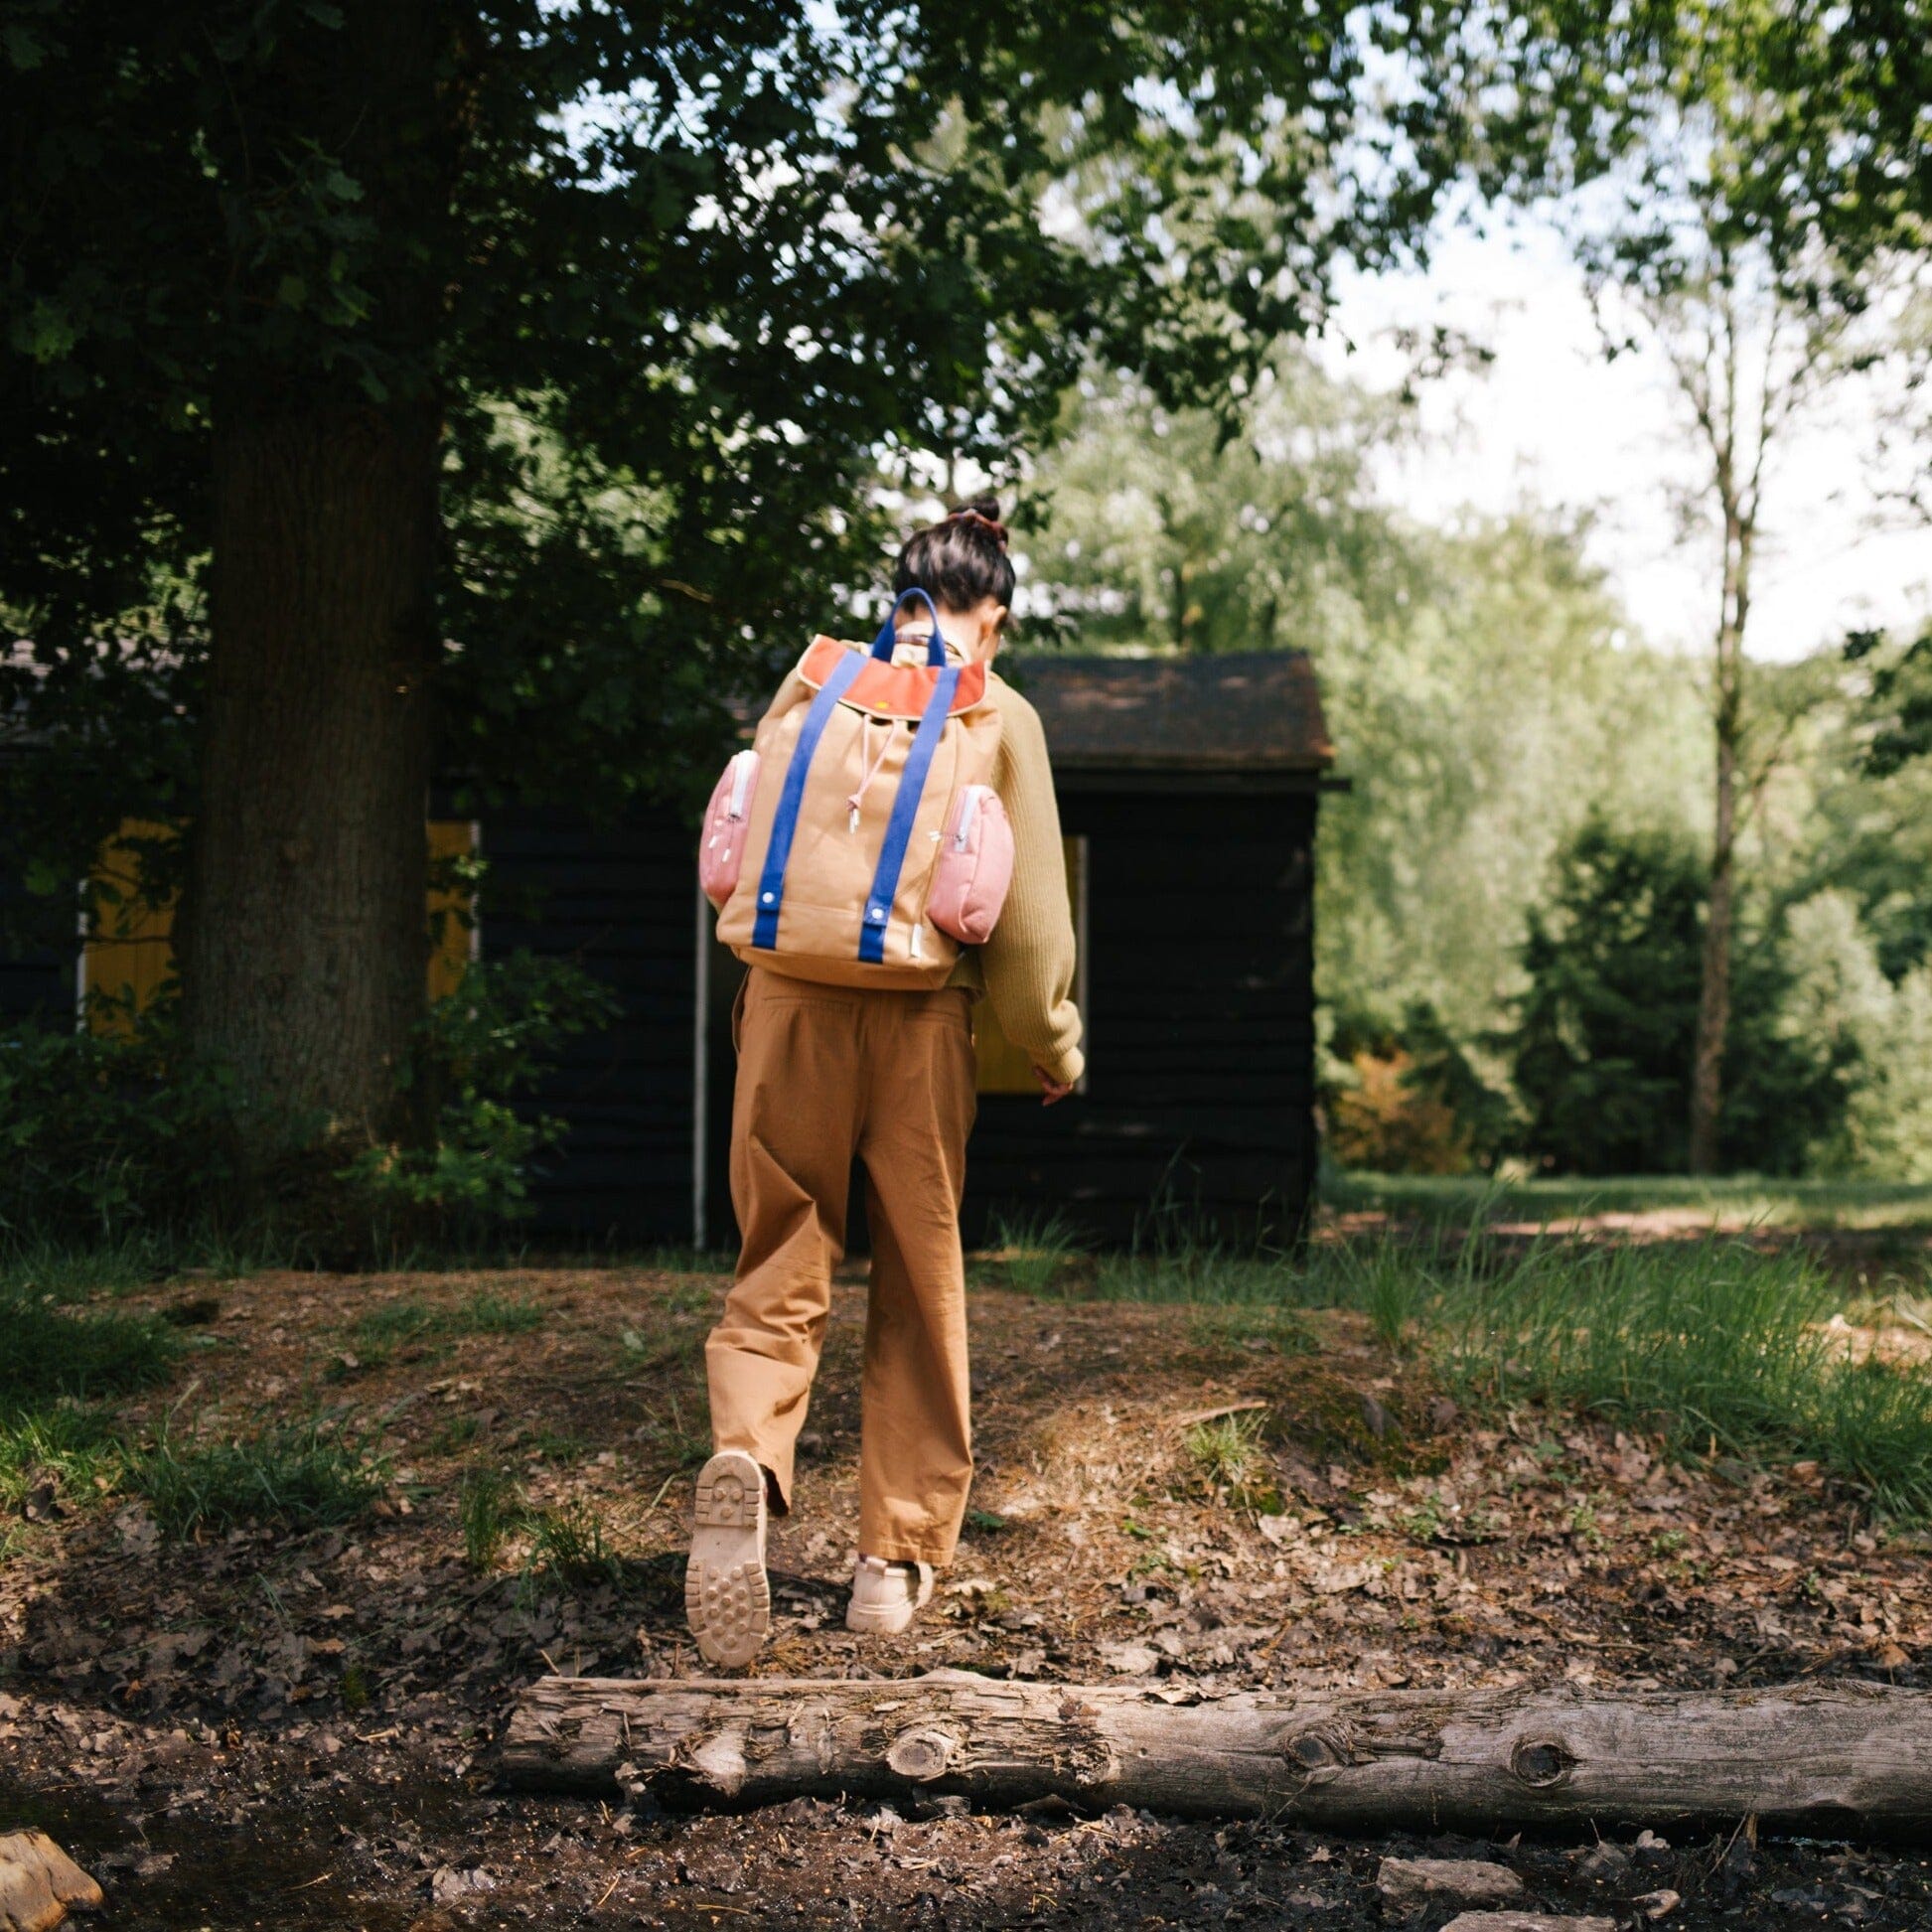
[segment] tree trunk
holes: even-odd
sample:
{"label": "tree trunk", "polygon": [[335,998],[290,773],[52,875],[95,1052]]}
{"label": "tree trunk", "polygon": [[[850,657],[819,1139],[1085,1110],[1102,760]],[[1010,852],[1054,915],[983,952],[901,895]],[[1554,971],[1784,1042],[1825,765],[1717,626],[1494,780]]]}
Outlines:
{"label": "tree trunk", "polygon": [[1730,1011],[1738,767],[1743,722],[1742,646],[1748,609],[1752,527],[1726,503],[1723,589],[1715,651],[1714,769],[1715,776],[1712,853],[1701,963],[1700,996],[1692,1073],[1688,1165],[1694,1175],[1715,1174],[1720,1164],[1723,1066]]}
{"label": "tree trunk", "polygon": [[331,298],[319,286],[285,306],[288,261],[273,247],[237,246],[231,326],[214,399],[212,653],[180,939],[186,1032],[192,1053],[229,1067],[253,1117],[249,1148],[264,1155],[322,1134],[379,1133],[398,1112],[397,1074],[425,1000],[427,938],[425,817],[431,758],[429,684],[440,651],[435,602],[441,410],[437,348],[456,251],[452,214],[468,121],[463,11],[438,1],[347,0],[337,8],[298,10],[278,28],[270,59],[237,66],[231,115],[211,124],[230,233],[278,232],[290,193],[286,158],[307,150],[336,159],[356,190],[341,260],[363,314],[353,326],[307,319]]}
{"label": "tree trunk", "polygon": [[437,422],[428,407],[324,409],[284,414],[243,404],[217,423],[212,666],[182,937],[185,1023],[192,1052],[228,1065],[260,1122],[260,1146],[286,1145],[324,1129],[357,1134],[378,1129],[394,1112],[398,1068],[423,1005],[427,941],[425,809],[431,751],[427,684],[437,656],[432,584],[437,544]]}
{"label": "tree trunk", "polygon": [[1735,749],[1720,729],[1716,750],[1715,828],[1701,957],[1700,995],[1694,1053],[1688,1166],[1693,1175],[1712,1175],[1719,1169],[1723,1061],[1729,1018],[1734,884]]}
{"label": "tree trunk", "polygon": [[521,1786],[608,1795],[642,1788],[674,1803],[744,1807],[804,1797],[957,1795],[990,1808],[1057,1796],[1093,1808],[1118,1803],[1193,1816],[1268,1815],[1344,1829],[1660,1826],[1754,1816],[1769,1824],[1880,1835],[1919,1833],[1932,1826],[1932,1694],[1853,1684],[1710,1694],[1646,1693],[1591,1699],[1529,1691],[1238,1694],[1207,1698],[1138,1687],[1004,1682],[944,1670],[906,1681],[540,1680],[518,1697],[500,1749],[504,1775]]}

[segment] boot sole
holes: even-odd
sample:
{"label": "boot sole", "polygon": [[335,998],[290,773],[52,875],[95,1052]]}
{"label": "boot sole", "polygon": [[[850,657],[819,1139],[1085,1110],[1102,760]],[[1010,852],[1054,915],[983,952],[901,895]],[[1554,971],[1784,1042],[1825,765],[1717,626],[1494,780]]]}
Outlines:
{"label": "boot sole", "polygon": [[685,1573],[685,1614],[701,1655],[709,1663],[736,1668],[750,1663],[770,1632],[770,1589],[763,1559],[765,1503],[763,1473],[754,1458],[742,1451],[723,1451],[709,1459],[698,1476],[692,1545]]}

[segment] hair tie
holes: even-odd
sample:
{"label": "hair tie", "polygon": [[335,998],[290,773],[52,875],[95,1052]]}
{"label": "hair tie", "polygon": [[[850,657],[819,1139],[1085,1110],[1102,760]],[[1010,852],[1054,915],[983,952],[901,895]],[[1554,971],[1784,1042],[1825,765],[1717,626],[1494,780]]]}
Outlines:
{"label": "hair tie", "polygon": [[1008,547],[1008,533],[1005,525],[969,506],[949,512],[947,521],[966,521],[983,526],[992,533],[1003,551]]}

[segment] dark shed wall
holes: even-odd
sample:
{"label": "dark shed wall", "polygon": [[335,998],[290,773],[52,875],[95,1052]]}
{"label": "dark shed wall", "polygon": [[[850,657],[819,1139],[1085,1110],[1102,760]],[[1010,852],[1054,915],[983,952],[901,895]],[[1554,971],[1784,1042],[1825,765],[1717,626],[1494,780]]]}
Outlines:
{"label": "dark shed wall", "polygon": [[1088,836],[1088,1091],[1051,1110],[1021,1096],[984,1096],[968,1160],[967,1240],[977,1239],[994,1206],[1064,1213],[1107,1242],[1126,1242],[1157,1198],[1234,1236],[1284,1239],[1297,1229],[1315,1182],[1312,859],[1316,799],[1312,791],[1208,798],[1067,788],[1060,799],[1065,829]]}
{"label": "dark shed wall", "polygon": [[[0,943],[0,1018],[12,1020],[37,1016],[72,1023],[75,1007],[77,941],[65,948],[41,945],[17,952]],[[27,894],[17,879],[0,872],[0,932],[6,932],[11,916],[27,910],[33,917],[20,923],[45,926],[45,905],[39,902],[26,906]]]}
{"label": "dark shed wall", "polygon": [[[1026,1096],[982,1096],[968,1156],[965,1238],[976,1245],[999,1210],[1041,1217],[1058,1211],[1105,1244],[1128,1245],[1158,1199],[1191,1225],[1209,1221],[1232,1239],[1287,1239],[1298,1227],[1316,1180],[1311,861],[1317,799],[1310,791],[1208,797],[1068,788],[1060,797],[1064,830],[1088,836],[1088,1090],[1051,1110]],[[714,956],[708,1233],[714,1244],[734,1239],[725,1170],[732,1063],[728,999],[742,968],[722,952]]]}
{"label": "dark shed wall", "polygon": [[569,812],[515,809],[495,812],[483,821],[482,848],[489,865],[481,927],[486,958],[519,950],[574,959],[617,993],[623,1013],[610,1029],[569,1043],[536,1099],[541,1111],[564,1119],[569,1131],[536,1177],[534,1235],[632,1243],[686,1243],[691,1233],[691,1150],[695,953],[693,840],[680,818],[669,811],[641,811],[615,826],[596,825]]}

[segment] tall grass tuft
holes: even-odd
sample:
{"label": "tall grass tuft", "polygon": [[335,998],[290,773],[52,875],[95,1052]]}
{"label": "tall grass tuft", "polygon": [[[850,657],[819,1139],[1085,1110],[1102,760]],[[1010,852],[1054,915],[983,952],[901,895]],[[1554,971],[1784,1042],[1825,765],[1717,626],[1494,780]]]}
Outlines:
{"label": "tall grass tuft", "polygon": [[378,1498],[387,1481],[387,1461],[373,1451],[369,1437],[350,1428],[344,1416],[316,1415],[300,1421],[273,1424],[252,1435],[222,1439],[183,1438],[165,1425],[150,1446],[128,1451],[122,1486],[146,1500],[159,1526],[169,1535],[185,1538],[203,1530],[218,1533],[245,1523],[273,1523],[299,1528],[342,1524],[363,1515]]}
{"label": "tall grass tuft", "polygon": [[1808,1456],[1862,1490],[1887,1514],[1932,1514],[1932,1380],[1923,1367],[1854,1362],[1825,1326],[1842,1293],[1803,1251],[1761,1252],[1743,1241],[1643,1245],[1541,1244],[1501,1260],[1475,1242],[1465,1246],[1438,1278],[1444,1329],[1437,1352],[1442,1369],[1476,1401],[1536,1400],[1615,1418],[1657,1435],[1673,1450]]}
{"label": "tall grass tuft", "polygon": [[123,1311],[82,1313],[64,1310],[25,1283],[0,1283],[0,1411],[63,1397],[84,1400],[120,1395],[162,1381],[169,1375],[182,1346],[178,1333],[156,1316]]}
{"label": "tall grass tuft", "polygon": [[1264,1441],[1265,1415],[1251,1412],[1210,1418],[1188,1427],[1181,1446],[1207,1490],[1238,1508],[1277,1507],[1278,1495],[1272,1484],[1272,1467]]}
{"label": "tall grass tuft", "polygon": [[1059,1291],[1066,1266],[1082,1248],[1072,1223],[1056,1210],[1048,1215],[994,1216],[991,1231],[1006,1285],[1023,1294],[1040,1296]]}
{"label": "tall grass tuft", "polygon": [[466,1560],[473,1569],[483,1572],[493,1569],[507,1540],[528,1522],[528,1503],[523,1489],[509,1469],[491,1461],[474,1464],[463,1476],[458,1495],[458,1513],[464,1539]]}
{"label": "tall grass tuft", "polygon": [[533,1542],[519,1588],[525,1601],[533,1597],[541,1582],[547,1579],[567,1589],[589,1589],[601,1584],[621,1585],[625,1581],[626,1563],[608,1539],[602,1519],[589,1501],[579,1499],[567,1505],[542,1512],[528,1519]]}

